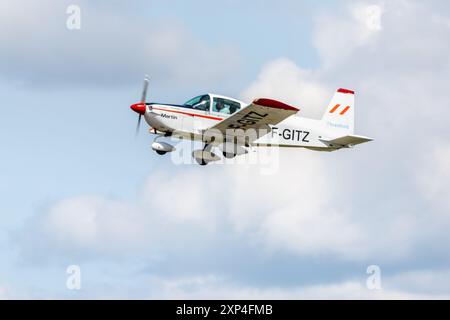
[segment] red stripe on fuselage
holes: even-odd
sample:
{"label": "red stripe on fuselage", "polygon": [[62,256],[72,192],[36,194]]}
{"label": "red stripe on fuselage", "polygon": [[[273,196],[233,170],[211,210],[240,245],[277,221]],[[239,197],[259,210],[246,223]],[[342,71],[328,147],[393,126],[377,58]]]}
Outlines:
{"label": "red stripe on fuselage", "polygon": [[208,119],[220,121],[224,119],[222,118],[214,117],[212,116],[202,115],[194,113],[190,113],[177,110],[165,109],[156,107],[152,107],[152,109],[164,111],[187,115],[195,117],[199,117]]}

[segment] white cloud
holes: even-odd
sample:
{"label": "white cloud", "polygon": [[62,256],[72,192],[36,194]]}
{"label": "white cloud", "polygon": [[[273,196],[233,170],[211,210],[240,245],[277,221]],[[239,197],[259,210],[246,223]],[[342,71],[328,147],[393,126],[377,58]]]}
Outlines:
{"label": "white cloud", "polygon": [[106,199],[99,197],[87,197],[79,197],[63,200],[51,207],[45,219],[42,223],[46,233],[52,235],[57,243],[64,243],[77,245],[84,249],[95,247],[99,239],[103,238],[105,248],[109,243],[114,242],[116,248],[120,246],[128,247],[130,243],[139,243],[144,232],[139,221],[136,221],[136,209],[131,206],[116,200]]}
{"label": "white cloud", "polygon": [[199,227],[214,230],[218,213],[228,199],[219,196],[222,191],[226,194],[229,188],[225,185],[224,187],[218,186],[218,182],[227,180],[222,173],[207,173],[187,167],[183,172],[178,172],[175,176],[171,173],[156,173],[149,177],[141,193],[141,200],[143,204],[149,211],[160,219],[176,224],[191,223]]}
{"label": "white cloud", "polygon": [[[136,207],[125,202],[99,196],[79,196],[71,198],[64,199],[51,205],[48,210],[44,210],[44,214],[33,217],[26,226],[26,231],[18,237],[24,257],[41,260],[45,257],[49,259],[72,256],[78,258],[95,257],[99,254],[115,257],[130,254],[136,254],[137,250],[145,247],[148,243],[144,239],[149,239],[145,229],[145,218]],[[33,241],[37,238],[38,242]]]}
{"label": "white cloud", "polygon": [[353,17],[364,25],[368,33],[364,34],[366,39],[370,34],[370,32],[376,32],[382,29],[381,17],[382,19],[383,10],[382,6],[378,5],[357,5],[353,10]]}
{"label": "white cloud", "polygon": [[[110,6],[107,2],[96,4],[86,1],[78,2],[81,12],[81,29],[69,31],[66,27],[66,8],[72,2],[47,0],[38,2],[32,1],[17,1],[7,0],[0,3],[0,42],[9,44],[0,54],[0,75],[11,81],[23,83],[46,84],[76,83],[87,85],[97,84],[104,85],[130,83],[142,78],[146,73],[162,82],[170,80],[174,84],[182,83],[186,86],[193,82],[200,86],[224,80],[224,76],[239,67],[240,61],[238,49],[229,44],[221,43],[211,46],[201,41],[182,24],[180,20],[160,18],[151,18],[131,16],[126,10],[114,11],[115,6]],[[147,3],[151,10],[153,3]]]}
{"label": "white cloud", "polygon": [[338,16],[333,12],[328,12],[324,13],[317,18],[316,23],[314,42],[326,68],[339,63],[353,51],[358,48],[365,45],[369,45],[375,40],[376,36],[382,29],[383,6],[374,4],[370,5],[356,3],[351,5],[350,10],[345,11],[342,16]]}
{"label": "white cloud", "polygon": [[448,215],[450,214],[450,202],[448,198],[448,190],[450,190],[450,146],[448,141],[436,140],[430,148],[425,150],[423,155],[421,157],[421,165],[418,169],[417,176],[417,182],[421,192],[425,195],[426,199],[436,208],[442,208],[444,212]]}
{"label": "white cloud", "polygon": [[433,22],[446,27],[450,29],[450,19],[445,17],[443,17],[439,14],[435,14],[432,18],[432,20]]}
{"label": "white cloud", "polygon": [[[194,246],[202,244],[217,231],[221,209],[228,199],[215,192],[217,181],[226,181],[225,172],[214,173],[212,178],[210,173],[201,170],[195,166],[178,173],[156,173],[148,178],[139,193],[138,197],[132,201],[102,196],[87,195],[71,197],[55,202],[27,221],[25,231],[17,236],[21,246],[23,258],[39,261],[70,257],[82,261],[101,258],[114,259],[126,256],[140,256],[145,259],[157,257],[160,248],[171,249],[181,246]],[[191,235],[197,233],[197,238]],[[39,242],[34,242],[37,237]],[[230,191],[226,187],[225,192]]]}
{"label": "white cloud", "polygon": [[[443,225],[448,225],[449,220],[431,212],[437,208],[448,212],[448,204],[445,197],[448,157],[442,142],[430,156],[426,144],[449,133],[443,119],[448,119],[449,113],[446,90],[440,85],[448,79],[449,67],[444,52],[450,54],[450,47],[441,43],[450,33],[431,22],[422,26],[418,32],[410,32],[416,29],[415,16],[432,17],[434,12],[421,3],[397,1],[388,3],[350,3],[343,14],[325,13],[316,21],[314,42],[323,60],[323,66],[315,70],[303,70],[287,59],[278,59],[266,64],[257,78],[243,93],[243,97],[268,96],[302,106],[301,116],[319,117],[323,111],[323,107],[337,86],[357,88],[357,133],[375,135],[375,142],[361,148],[362,158],[356,148],[348,158],[344,155],[320,156],[315,165],[307,164],[308,172],[299,173],[298,181],[313,181],[314,177],[319,181],[344,181],[338,188],[326,185],[322,191],[327,195],[321,197],[319,188],[311,187],[310,194],[306,193],[309,207],[290,205],[280,201],[274,210],[261,217],[265,240],[272,244],[291,249],[301,254],[325,252],[326,248],[344,258],[364,259],[368,258],[401,260],[414,255],[415,247],[433,246],[437,234],[445,236]],[[417,200],[433,197],[435,204],[426,212],[418,210],[414,203],[403,197],[401,189],[414,182],[415,177],[424,182],[422,193],[411,195]],[[300,199],[303,189],[295,183],[297,166],[289,161],[282,164],[290,168],[291,176],[279,179],[278,185],[295,186]],[[329,170],[332,160],[342,173],[342,176]],[[368,198],[369,202],[361,206],[355,205],[359,198]],[[395,193],[400,200],[383,200]],[[397,181],[405,173],[411,180]],[[338,201],[345,198],[348,202],[347,206]],[[407,157],[408,166],[400,165]],[[432,108],[425,107],[433,100]],[[362,174],[365,178],[360,180],[357,174]],[[367,170],[356,170],[361,166]],[[349,161],[348,167],[343,161]],[[439,250],[446,250],[443,245]],[[323,160],[332,157],[331,161]]]}
{"label": "white cloud", "polygon": [[415,270],[403,272],[389,277],[387,282],[390,287],[401,288],[401,290],[418,294],[439,296],[449,298],[450,292],[450,269],[445,269],[425,270]]}
{"label": "white cloud", "polygon": [[0,287],[0,300],[8,299],[8,295],[6,290],[7,289],[1,286]]}
{"label": "white cloud", "polygon": [[265,176],[261,175],[250,167],[240,171],[231,171],[232,180],[230,184],[231,204],[229,218],[236,230],[244,234],[252,233],[254,240],[270,250],[286,250],[303,255],[308,254],[333,253],[347,257],[355,254],[356,244],[361,242],[361,231],[359,227],[344,210],[339,210],[340,203],[332,194],[337,185],[330,179],[331,174],[327,168],[329,161],[325,160],[320,154],[315,154],[305,150],[280,150],[279,164],[280,168],[275,176]]}
{"label": "white cloud", "polygon": [[[177,245],[177,241],[201,243],[205,236],[219,237],[230,232],[238,233],[255,245],[271,251],[285,250],[300,254],[333,253],[346,258],[360,254],[359,243],[363,240],[359,224],[351,222],[351,216],[337,209],[334,197],[330,197],[334,184],[327,180],[328,174],[321,156],[305,151],[291,150],[281,155],[281,168],[275,176],[261,175],[257,165],[202,168],[196,167],[186,167],[176,174],[157,173],[149,177],[142,190],[137,204],[103,197],[86,196],[70,198],[58,202],[28,223],[28,231],[22,241],[26,253],[36,257],[57,254],[78,254],[84,251],[84,258],[97,254],[114,255],[132,254],[145,247],[151,252],[161,247],[169,248]],[[40,238],[41,251],[29,240],[35,236]],[[177,235],[178,240],[165,237],[164,234]],[[190,239],[189,234],[198,234],[198,239]],[[162,237],[167,238],[163,244],[157,240]],[[285,183],[292,180],[291,188]]]}
{"label": "white cloud", "polygon": [[[299,109],[302,116],[320,117],[324,111],[327,101],[331,99],[332,95],[331,91],[318,81],[316,72],[299,68],[295,63],[285,58],[280,58],[266,64],[261,71],[256,80],[245,89],[241,95],[244,101],[251,101],[256,98],[263,97],[268,97],[281,100],[301,108]],[[313,110],[312,106],[318,107]]]}
{"label": "white cloud", "polygon": [[[4,282],[0,284],[0,300],[8,300],[17,299],[17,290],[11,285],[9,280],[6,282]],[[21,297],[24,298],[28,297],[28,295],[25,295]]]}
{"label": "white cloud", "polygon": [[401,273],[392,277],[382,277],[382,290],[370,290],[366,287],[364,278],[333,283],[284,288],[280,287],[262,287],[243,286],[235,283],[231,280],[223,277],[213,275],[171,278],[152,277],[151,281],[154,287],[158,288],[150,298],[163,299],[278,299],[353,299],[361,300],[372,299],[402,300],[407,299],[446,299],[450,298],[448,285],[445,292],[430,292],[429,288],[433,287],[444,279],[448,278],[448,272],[422,271]]}
{"label": "white cloud", "polygon": [[[198,167],[186,167],[175,175],[162,173],[152,175],[142,189],[138,204],[101,197],[74,197],[57,202],[41,215],[29,222],[26,235],[21,241],[27,255],[40,258],[62,255],[75,255],[80,258],[112,257],[138,254],[151,257],[158,251],[172,250],[181,244],[194,247],[203,244],[208,237],[216,239],[231,235],[239,236],[251,246],[270,253],[281,251],[302,255],[333,255],[345,260],[364,260],[376,256],[380,261],[397,260],[407,255],[414,244],[412,240],[418,227],[415,217],[411,222],[411,216],[400,214],[391,217],[388,226],[351,210],[342,198],[347,194],[345,186],[337,183],[339,177],[326,168],[336,159],[324,160],[321,154],[315,154],[305,150],[288,150],[280,152],[280,169],[275,176],[260,175],[259,166],[213,167],[204,170]],[[379,228],[383,228],[385,237],[380,240],[377,236]],[[40,237],[39,247],[31,241],[34,237]]]}
{"label": "white cloud", "polygon": [[[414,113],[416,106],[410,107],[416,99],[432,101],[431,92],[419,90],[423,79],[412,79],[407,83],[418,91],[416,96],[402,95],[397,84],[378,74],[359,74],[357,81],[363,101],[357,100],[357,128],[364,129],[363,135],[372,132],[378,134],[374,143],[353,150],[324,154],[303,150],[281,150],[277,176],[262,176],[258,166],[214,167],[203,169],[189,167],[183,168],[175,175],[167,173],[156,173],[150,176],[142,191],[137,205],[102,198],[94,201],[83,198],[70,199],[56,205],[47,212],[43,219],[50,227],[44,227],[53,239],[76,243],[76,248],[94,247],[103,252],[112,243],[120,243],[130,247],[137,247],[158,237],[160,231],[175,232],[180,235],[203,233],[220,235],[231,231],[244,236],[252,243],[269,251],[285,251],[301,255],[331,254],[345,260],[400,260],[413,256],[415,247],[432,245],[426,237],[444,230],[437,221],[426,221],[430,213],[418,211],[414,205],[402,199],[391,199],[390,194],[398,192],[392,179],[402,172],[413,176],[417,174],[416,165],[404,166],[395,163],[405,158],[405,150],[398,150],[398,140],[394,139],[395,134],[405,134],[406,120],[416,120],[421,114]],[[302,107],[302,115],[319,117],[332,94],[333,72],[327,65],[317,70],[303,70],[287,59],[278,59],[267,64],[258,77],[241,95],[248,100],[260,96],[276,98]],[[378,33],[379,43],[359,42],[360,50],[342,55],[340,59],[352,59],[354,64],[346,63],[354,78],[361,64],[360,56],[386,42],[393,25],[388,23],[383,27],[368,31]],[[427,182],[434,184],[424,188],[440,197],[447,186],[440,183],[447,161],[442,152],[433,156],[429,167],[436,171]],[[368,28],[360,22],[367,14],[381,14],[382,9],[358,4],[347,9],[354,20],[347,20],[348,16],[334,17],[337,25],[342,22],[357,28]],[[320,24],[315,35],[321,39],[333,39],[334,35],[326,25]],[[433,139],[434,122],[421,124],[421,130],[428,129],[427,139]],[[409,161],[414,161],[414,155],[420,155],[420,149],[408,148]],[[384,14],[389,22],[397,12],[388,6]],[[132,222],[127,221],[127,210],[135,216]],[[398,22],[407,23],[411,20],[408,15]],[[398,53],[392,50],[386,58],[390,59]],[[400,44],[399,48],[401,55],[405,49]],[[366,199],[367,203],[360,203],[359,199]],[[380,133],[380,123],[385,127]],[[83,212],[82,216],[76,215],[77,211]]]}

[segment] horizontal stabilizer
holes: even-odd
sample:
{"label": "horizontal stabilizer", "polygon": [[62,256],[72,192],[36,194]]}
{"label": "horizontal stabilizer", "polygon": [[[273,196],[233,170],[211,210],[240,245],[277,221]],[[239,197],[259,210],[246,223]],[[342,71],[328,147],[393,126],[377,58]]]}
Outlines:
{"label": "horizontal stabilizer", "polygon": [[374,139],[367,137],[363,136],[351,135],[347,135],[331,140],[327,140],[321,139],[321,142],[322,141],[331,147],[344,148],[352,147],[352,146],[371,141]]}

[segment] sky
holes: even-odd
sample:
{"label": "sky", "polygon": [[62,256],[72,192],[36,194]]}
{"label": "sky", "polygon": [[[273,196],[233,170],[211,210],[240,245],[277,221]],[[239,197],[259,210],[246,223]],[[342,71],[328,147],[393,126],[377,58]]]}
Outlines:
{"label": "sky", "polygon": [[[205,1],[50,1],[3,0],[0,4],[0,144],[3,150],[0,159],[0,298],[9,299],[169,299],[173,298],[298,299],[450,299],[450,202],[447,194],[450,189],[450,111],[448,85],[450,74],[450,4],[446,1],[382,0],[364,1],[224,1],[215,4]],[[351,149],[328,153],[291,149],[274,152],[260,148],[261,160],[255,163],[246,155],[240,163],[202,166],[176,163],[169,155],[159,157],[149,148],[153,138],[142,126],[137,138],[133,137],[138,117],[128,107],[139,100],[144,75],[150,75],[149,101],[180,103],[205,92],[223,94],[249,102],[258,97],[270,97],[302,108],[298,116],[320,118],[337,87],[356,90],[355,133],[372,137],[374,141]],[[71,4],[80,9],[80,29],[67,28],[67,9]],[[70,288],[68,266],[79,267],[80,288]],[[375,288],[368,283],[373,275],[374,269],[380,285]]]}

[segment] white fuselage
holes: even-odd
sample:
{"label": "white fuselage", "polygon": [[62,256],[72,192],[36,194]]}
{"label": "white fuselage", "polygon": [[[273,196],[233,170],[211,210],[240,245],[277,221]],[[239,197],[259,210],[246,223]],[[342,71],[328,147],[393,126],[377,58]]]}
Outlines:
{"label": "white fuselage", "polygon": [[[231,115],[217,112],[210,109],[206,111],[189,108],[185,106],[181,106],[165,104],[152,103],[147,106],[144,116],[147,123],[154,129],[161,132],[167,133],[194,140],[203,140],[203,131],[209,128]],[[252,146],[301,147],[324,151],[330,151],[335,150],[325,144],[322,140],[333,138],[333,133],[329,131],[323,121],[296,116],[292,116],[277,124],[271,127],[271,131],[253,142]],[[233,100],[240,103],[242,109],[246,104],[237,100]],[[213,97],[218,95],[210,95]]]}

